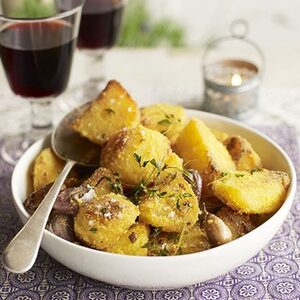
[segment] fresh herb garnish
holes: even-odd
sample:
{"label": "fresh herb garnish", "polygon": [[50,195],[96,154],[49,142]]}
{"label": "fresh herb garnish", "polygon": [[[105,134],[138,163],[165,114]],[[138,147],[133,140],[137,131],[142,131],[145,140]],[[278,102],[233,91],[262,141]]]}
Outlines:
{"label": "fresh herb garnish", "polygon": [[115,111],[112,109],[111,108],[108,108],[104,110],[110,114],[115,114]]}
{"label": "fresh herb garnish", "polygon": [[244,177],[246,175],[244,174],[235,174],[236,177]]}
{"label": "fresh herb garnish", "polygon": [[95,227],[91,228],[90,230],[92,233],[96,233],[97,232],[97,228],[93,228]]}

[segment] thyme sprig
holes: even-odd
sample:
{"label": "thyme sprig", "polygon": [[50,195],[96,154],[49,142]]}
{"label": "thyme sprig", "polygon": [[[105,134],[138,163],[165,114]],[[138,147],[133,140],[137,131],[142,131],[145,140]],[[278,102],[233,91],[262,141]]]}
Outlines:
{"label": "thyme sprig", "polygon": [[177,118],[176,118],[174,114],[169,114],[167,113],[162,109],[158,106],[157,106],[160,111],[164,114],[164,119],[160,120],[157,124],[161,125],[167,128],[160,132],[163,134],[166,134],[170,128],[171,125],[178,122],[179,124],[181,121],[181,119]]}

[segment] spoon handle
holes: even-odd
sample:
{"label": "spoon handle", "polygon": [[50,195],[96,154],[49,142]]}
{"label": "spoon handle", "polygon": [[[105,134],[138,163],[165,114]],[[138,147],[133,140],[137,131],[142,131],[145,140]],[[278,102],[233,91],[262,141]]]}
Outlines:
{"label": "spoon handle", "polygon": [[66,178],[72,168],[77,163],[69,160],[38,208],[28,221],[8,245],[4,251],[2,257],[2,261],[5,268],[9,271],[15,273],[23,273],[31,269],[36,259],[39,249],[43,234],[43,231],[47,223],[51,211],[55,201]]}

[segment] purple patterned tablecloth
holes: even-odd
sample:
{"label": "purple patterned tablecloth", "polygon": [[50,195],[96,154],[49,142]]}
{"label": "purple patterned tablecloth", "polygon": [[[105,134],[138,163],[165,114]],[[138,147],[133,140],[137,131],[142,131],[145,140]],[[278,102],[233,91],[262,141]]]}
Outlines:
{"label": "purple patterned tablecloth", "polygon": [[[6,272],[0,263],[0,299],[18,299],[22,300],[47,299],[59,300],[80,299],[102,300],[107,299],[118,299],[139,300],[162,299],[171,300],[194,299],[214,300],[223,299],[288,299],[292,300],[300,299],[300,276],[299,272],[300,254],[300,193],[298,191],[292,210],[280,230],[268,245],[258,254],[243,265],[228,273],[207,282],[176,290],[156,291],[142,291],[125,289],[93,280],[76,273],[63,266],[47,255],[44,250],[40,250],[38,258],[32,270],[24,274],[14,274]],[[11,200],[10,183],[12,168],[0,160],[0,255],[4,248],[21,226]],[[261,130],[278,142],[287,152],[297,167],[297,172],[300,176],[300,171],[298,159],[298,148],[295,129],[282,125],[281,127],[261,127]]]}

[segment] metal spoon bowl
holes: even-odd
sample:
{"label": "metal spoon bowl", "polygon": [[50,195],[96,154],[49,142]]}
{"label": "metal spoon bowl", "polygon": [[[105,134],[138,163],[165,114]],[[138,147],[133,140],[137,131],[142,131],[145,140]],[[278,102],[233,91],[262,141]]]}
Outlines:
{"label": "metal spoon bowl", "polygon": [[72,111],[64,118],[53,132],[51,138],[51,145],[53,150],[57,156],[66,161],[66,165],[56,180],[40,205],[28,221],[8,245],[4,251],[2,257],[2,261],[5,268],[11,272],[16,273],[23,273],[31,269],[37,257],[43,235],[43,231],[46,225],[53,206],[56,199],[67,176],[75,164],[79,164],[85,166],[94,167],[99,166],[100,156],[100,146],[95,144],[84,138],[70,128],[71,123],[91,105],[88,103]]}

